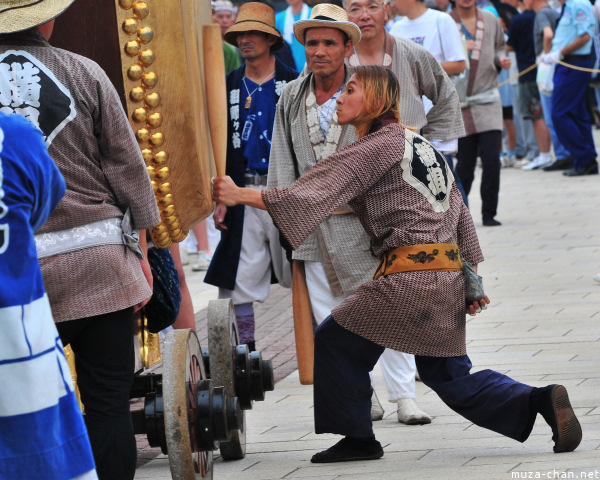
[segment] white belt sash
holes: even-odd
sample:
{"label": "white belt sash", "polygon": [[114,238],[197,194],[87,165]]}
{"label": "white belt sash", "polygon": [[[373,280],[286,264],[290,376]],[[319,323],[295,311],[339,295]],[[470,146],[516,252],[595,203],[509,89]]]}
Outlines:
{"label": "white belt sash", "polygon": [[143,252],[139,244],[139,231],[132,228],[131,214],[128,208],[123,218],[110,218],[63,230],[34,235],[38,259],[92,247],[104,245],[123,245],[130,249],[140,258],[144,258]]}

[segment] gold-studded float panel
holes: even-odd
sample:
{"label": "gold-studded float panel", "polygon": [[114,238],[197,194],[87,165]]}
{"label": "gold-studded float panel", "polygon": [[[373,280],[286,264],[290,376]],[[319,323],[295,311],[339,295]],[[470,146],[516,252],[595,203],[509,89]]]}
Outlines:
{"label": "gold-studded float panel", "polygon": [[94,60],[105,70],[120,96],[133,128],[140,140],[140,148],[144,153],[156,190],[158,203],[163,219],[160,227],[151,232],[157,246],[167,247],[174,241],[181,241],[192,226],[209,215],[213,207],[210,195],[210,177],[215,174],[208,130],[202,61],[202,25],[211,23],[210,0],[77,0],[66,12],[59,16],[50,41],[52,45],[72,51]]}
{"label": "gold-studded float panel", "polygon": [[202,25],[212,22],[209,2],[200,0],[115,0],[121,50],[121,64],[129,118],[143,155],[152,181],[163,223],[150,230],[155,245],[164,248],[183,240],[192,226],[209,215],[213,208],[210,191],[210,179],[215,170],[208,132],[201,49]]}

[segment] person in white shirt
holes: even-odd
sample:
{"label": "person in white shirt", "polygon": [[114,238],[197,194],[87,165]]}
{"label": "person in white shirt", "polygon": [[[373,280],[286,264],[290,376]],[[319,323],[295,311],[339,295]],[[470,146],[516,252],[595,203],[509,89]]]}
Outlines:
{"label": "person in white shirt", "polygon": [[421,45],[435,57],[448,75],[460,74],[466,67],[464,49],[461,38],[455,23],[450,16],[443,12],[427,8],[422,0],[395,0],[395,9],[402,17],[390,28],[390,33],[395,36],[412,40]]}
{"label": "person in white shirt", "polygon": [[[432,9],[427,8],[422,0],[394,0],[395,9],[401,17],[390,29],[390,35],[411,40],[422,46],[434,56],[448,75],[454,75],[462,73],[466,67],[466,58],[464,45],[455,22],[448,14]],[[431,140],[432,144],[445,155],[449,163],[453,168],[453,154],[457,151],[458,139],[447,141]],[[428,98],[422,97],[426,114],[432,107],[432,103]],[[463,199],[468,203],[462,187],[457,182],[457,186],[463,195]]]}
{"label": "person in white shirt", "polygon": [[[394,0],[395,11],[402,17],[390,28],[390,35],[411,40],[422,46],[434,56],[448,75],[454,75],[462,73],[466,67],[466,59],[465,48],[456,24],[448,14],[437,10],[427,8],[422,0]],[[457,152],[458,139],[447,141],[431,140],[432,144],[445,155],[453,170],[454,168],[453,154]],[[468,205],[467,197],[457,175],[455,175],[458,187],[466,204]],[[423,101],[426,114],[432,107],[432,102],[424,96]]]}

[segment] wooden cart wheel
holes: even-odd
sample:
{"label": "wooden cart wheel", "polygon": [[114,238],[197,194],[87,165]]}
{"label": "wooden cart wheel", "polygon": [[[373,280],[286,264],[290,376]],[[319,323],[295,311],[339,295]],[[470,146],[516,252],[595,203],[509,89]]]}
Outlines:
{"label": "wooden cart wheel", "polygon": [[[208,310],[208,344],[211,378],[215,385],[221,385],[225,387],[225,393],[231,397],[236,396],[234,380],[235,367],[234,362],[234,350],[239,342],[235,311],[232,301],[227,299],[209,301]],[[245,458],[246,447],[245,412],[244,410],[240,429],[232,431],[230,441],[220,443],[220,452],[224,460],[236,460]]]}
{"label": "wooden cart wheel", "polygon": [[163,392],[165,428],[169,462],[172,478],[178,480],[213,479],[213,451],[200,451],[197,442],[196,427],[195,423],[197,406],[196,399],[198,381],[206,378],[200,346],[196,334],[190,329],[181,329],[168,332],[164,343],[163,362]]}

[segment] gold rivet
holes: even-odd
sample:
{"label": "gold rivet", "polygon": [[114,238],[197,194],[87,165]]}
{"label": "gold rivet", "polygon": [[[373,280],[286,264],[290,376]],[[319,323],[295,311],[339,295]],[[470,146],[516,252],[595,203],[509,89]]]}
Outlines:
{"label": "gold rivet", "polygon": [[138,142],[145,142],[149,140],[150,134],[149,130],[145,128],[140,128],[142,129],[137,130],[136,135]]}
{"label": "gold rivet", "polygon": [[161,101],[161,97],[158,93],[154,92],[146,95],[145,100],[146,105],[147,105],[151,108],[155,108],[159,106]]}
{"label": "gold rivet", "polygon": [[132,113],[132,119],[136,122],[142,122],[146,121],[147,117],[147,111],[144,107],[140,107],[135,109]]}
{"label": "gold rivet", "polygon": [[157,128],[162,124],[163,120],[162,114],[158,112],[157,112],[150,114],[147,118],[147,122],[149,126],[153,128]]}
{"label": "gold rivet", "polygon": [[179,228],[179,226],[175,227],[173,226],[178,220],[177,216],[175,215],[171,215],[169,216],[165,216],[164,221],[170,228]]}
{"label": "gold rivet", "polygon": [[165,215],[166,216],[174,215],[175,213],[175,209],[174,205],[170,205],[164,209],[163,212]]}
{"label": "gold rivet", "polygon": [[150,89],[155,87],[157,85],[158,81],[158,76],[153,72],[149,72],[142,75],[142,82],[145,87]]}
{"label": "gold rivet", "polygon": [[161,195],[166,195],[170,193],[171,191],[171,185],[169,182],[165,182],[158,186],[158,193]]}
{"label": "gold rivet", "polygon": [[151,183],[154,193],[156,194],[158,187],[158,185],[156,181],[152,180]]}
{"label": "gold rivet", "polygon": [[167,162],[168,158],[168,154],[164,151],[160,151],[156,153],[155,153],[153,157],[153,162],[160,166],[165,164]]}
{"label": "gold rivet", "polygon": [[157,147],[162,145],[165,141],[164,134],[160,132],[158,132],[151,135],[148,141],[153,147]]}
{"label": "gold rivet", "polygon": [[144,66],[148,66],[152,64],[155,60],[154,53],[151,49],[145,49],[141,51],[139,55],[139,59],[140,63]]}
{"label": "gold rivet", "polygon": [[169,167],[163,167],[156,171],[156,176],[159,180],[163,181],[167,179],[165,178],[168,178],[170,174],[170,170]]}
{"label": "gold rivet", "polygon": [[168,236],[165,240],[157,242],[153,240],[153,242],[157,248],[163,249],[167,249],[174,244]]}
{"label": "gold rivet", "polygon": [[152,41],[154,34],[154,32],[151,27],[145,26],[138,30],[138,40],[143,44],[147,44]]}
{"label": "gold rivet", "polygon": [[165,225],[161,223],[156,226],[152,228],[151,233],[153,233],[157,235],[160,235],[167,232],[167,229]]}
{"label": "gold rivet", "polygon": [[154,179],[156,173],[156,169],[153,166],[149,165],[148,167],[147,165],[147,170],[151,179]]}
{"label": "gold rivet", "polygon": [[161,242],[166,242],[170,241],[170,235],[168,230],[165,230],[165,231],[159,234],[156,234],[157,239]]}
{"label": "gold rivet", "polygon": [[139,102],[144,99],[145,92],[143,88],[141,87],[135,87],[131,89],[130,94],[130,99],[134,102]]}
{"label": "gold rivet", "polygon": [[126,35],[132,35],[138,32],[139,27],[139,23],[137,19],[133,18],[129,17],[131,18],[126,18],[122,23],[121,27],[123,31]]}
{"label": "gold rivet", "polygon": [[141,66],[137,64],[133,64],[135,65],[132,65],[128,68],[127,73],[129,79],[135,81],[140,80],[141,77],[142,79],[143,74],[143,70]]}
{"label": "gold rivet", "polygon": [[175,236],[171,236],[173,241],[178,243],[183,241],[188,235],[188,231],[182,230],[180,234]]}
{"label": "gold rivet", "polygon": [[153,160],[153,155],[152,150],[148,148],[145,148],[141,150],[142,155],[146,163],[148,163]]}
{"label": "gold rivet", "polygon": [[124,50],[127,55],[131,57],[138,55],[140,51],[140,45],[137,40],[132,40],[125,43]]}
{"label": "gold rivet", "polygon": [[159,203],[164,207],[168,206],[173,204],[173,199],[172,194],[167,194],[159,200]]}
{"label": "gold rivet", "polygon": [[127,10],[131,9],[133,6],[134,0],[119,0],[119,6],[124,9]]}
{"label": "gold rivet", "polygon": [[147,3],[142,1],[138,2],[135,2],[134,8],[133,12],[136,17],[140,19],[143,19],[147,17],[149,13],[149,7]]}

